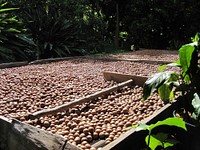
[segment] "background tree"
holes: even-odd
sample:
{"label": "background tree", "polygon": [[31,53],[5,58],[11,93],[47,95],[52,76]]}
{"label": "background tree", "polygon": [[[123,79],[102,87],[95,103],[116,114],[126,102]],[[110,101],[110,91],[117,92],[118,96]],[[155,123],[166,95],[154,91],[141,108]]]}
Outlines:
{"label": "background tree", "polygon": [[35,46],[31,39],[30,39],[28,34],[26,34],[26,30],[24,27],[24,26],[23,22],[19,21],[17,17],[13,14],[17,9],[18,8],[9,7],[7,2],[0,1],[0,63],[14,61],[21,61],[25,60],[27,61],[29,60],[29,56],[31,52],[31,51]]}
{"label": "background tree", "polygon": [[171,0],[167,1],[157,0],[148,0],[144,1],[138,0],[130,1],[126,0],[122,1],[116,0],[91,0],[87,1],[79,0],[76,1],[72,0],[14,0],[9,1],[12,7],[19,8],[18,13],[14,13],[24,25],[23,28],[27,30],[24,32],[31,35],[27,39],[32,40],[36,46],[36,48],[34,48],[26,54],[29,60],[53,57],[59,57],[79,55],[85,54],[85,52],[90,53],[102,52],[117,49],[130,49],[130,46],[134,44],[137,47],[160,49],[178,49],[184,43],[188,42],[189,37],[190,37],[200,30],[199,23],[199,11],[200,2],[197,0]]}

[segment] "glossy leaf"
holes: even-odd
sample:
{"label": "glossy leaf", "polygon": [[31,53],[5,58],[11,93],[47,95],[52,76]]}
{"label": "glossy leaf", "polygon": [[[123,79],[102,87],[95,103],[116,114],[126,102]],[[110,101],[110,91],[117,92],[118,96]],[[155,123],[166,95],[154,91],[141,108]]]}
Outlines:
{"label": "glossy leaf", "polygon": [[174,67],[180,67],[181,66],[179,58],[178,60],[172,63],[167,64],[167,66]]}
{"label": "glossy leaf", "polygon": [[141,124],[143,123],[139,124],[138,126],[132,126],[132,128],[135,128],[135,131],[148,130],[150,130],[150,126],[145,124]]}
{"label": "glossy leaf", "polygon": [[173,101],[175,97],[175,92],[172,90],[171,90],[169,98],[170,101]]}
{"label": "glossy leaf", "polygon": [[169,138],[171,139],[166,139],[164,143],[164,148],[172,147],[173,146],[179,143],[180,142],[175,139]]}
{"label": "glossy leaf", "polygon": [[189,75],[184,73],[183,75],[184,75],[183,81],[184,79],[185,83],[189,84],[191,80]]}
{"label": "glossy leaf", "polygon": [[182,119],[178,118],[168,118],[162,121],[159,121],[155,124],[150,125],[150,128],[151,130],[157,127],[162,125],[175,126],[183,129],[187,131],[187,129],[185,123]]}
{"label": "glossy leaf", "polygon": [[172,77],[173,74],[174,76],[175,72],[169,71],[165,71],[167,72],[163,72],[157,73],[152,76],[148,78],[144,85],[143,90],[143,95],[142,99],[145,100],[154,92],[157,90],[158,90],[158,88]]}
{"label": "glossy leaf", "polygon": [[191,66],[190,67],[193,53],[195,50],[195,48],[193,44],[188,44],[183,46],[179,49],[179,54],[180,62],[182,69],[184,73],[187,73],[188,70]]}
{"label": "glossy leaf", "polygon": [[158,69],[160,72],[167,68],[167,65],[162,65],[161,66],[160,65]]}
{"label": "glossy leaf", "polygon": [[[178,141],[172,138],[168,138],[168,134],[166,133],[164,133],[160,132],[160,133],[149,135],[151,136],[146,136],[145,141],[148,146],[148,141],[149,143],[149,148],[150,146],[151,150],[155,150],[158,146],[160,146],[164,148],[172,147],[173,146],[178,143],[179,143]],[[150,141],[149,139],[150,137]]]}
{"label": "glossy leaf", "polygon": [[198,94],[196,93],[195,92],[194,97],[192,101],[192,105],[194,109],[194,113],[192,114],[192,118],[196,119],[197,120],[200,116],[200,99]]}
{"label": "glossy leaf", "polygon": [[169,102],[170,101],[170,97],[171,91],[170,86],[168,84],[165,84],[161,85],[158,89],[158,91],[159,95],[164,102]]}
{"label": "glossy leaf", "polygon": [[168,67],[180,67],[180,60],[177,60],[177,61],[170,63],[166,65],[163,65],[159,66],[158,70],[161,71],[162,71]]}
{"label": "glossy leaf", "polygon": [[4,13],[8,11],[17,10],[19,8],[6,8],[4,9],[0,9],[0,13]]}
{"label": "glossy leaf", "polygon": [[[160,137],[156,138],[155,135],[148,135],[150,136],[146,136],[145,141],[147,145],[151,148],[151,150],[155,150],[158,146],[161,146],[162,148],[162,143],[159,138]],[[148,144],[148,142],[150,142],[149,145]]]}
{"label": "glossy leaf", "polygon": [[200,32],[196,33],[195,37],[193,38],[192,39],[193,42],[199,42],[200,40],[200,33],[198,33]]}

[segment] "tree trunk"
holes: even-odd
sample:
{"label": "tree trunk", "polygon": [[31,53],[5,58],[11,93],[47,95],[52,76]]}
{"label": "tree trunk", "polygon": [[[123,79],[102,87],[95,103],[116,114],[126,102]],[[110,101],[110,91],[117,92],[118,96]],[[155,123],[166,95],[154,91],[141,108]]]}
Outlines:
{"label": "tree trunk", "polygon": [[116,49],[119,49],[119,5],[117,1],[116,6],[116,27],[114,40]]}

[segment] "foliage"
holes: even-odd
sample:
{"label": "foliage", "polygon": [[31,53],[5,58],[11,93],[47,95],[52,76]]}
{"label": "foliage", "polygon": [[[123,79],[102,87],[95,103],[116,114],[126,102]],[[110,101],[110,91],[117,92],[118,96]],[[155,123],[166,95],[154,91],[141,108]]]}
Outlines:
{"label": "foliage", "polygon": [[176,133],[174,133],[170,134],[170,132],[158,131],[160,132],[153,133],[153,131],[162,126],[171,126],[187,131],[187,129],[184,121],[179,118],[168,118],[162,121],[158,121],[157,123],[149,125],[144,124],[140,124],[137,126],[132,126],[133,129],[134,127],[136,131],[147,130],[148,130],[148,134],[145,139],[146,144],[151,150],[155,150],[159,146],[165,149],[166,148],[174,146],[174,145],[179,143],[179,142],[176,138]]}
{"label": "foliage", "polygon": [[[167,1],[155,0],[142,1],[140,0],[129,1],[127,0],[122,1],[110,0],[106,0],[102,1],[98,1],[99,6],[105,16],[105,21],[108,22],[108,35],[113,37],[114,36],[116,20],[116,14],[115,5],[117,1],[119,4],[120,32],[128,32],[124,45],[134,45],[147,48],[159,48],[163,49],[165,48],[176,49],[180,44],[188,42],[188,38],[193,35],[199,30],[198,19],[199,21],[199,10],[200,2],[197,0],[188,1],[172,0]],[[96,1],[92,2],[95,3]]]}
{"label": "foliage", "polygon": [[34,46],[34,44],[30,38],[28,38],[28,35],[24,33],[26,31],[23,27],[23,23],[17,19],[18,18],[14,15],[12,15],[12,12],[17,10],[17,8],[9,8],[7,2],[2,2],[1,0],[0,5],[0,63],[5,62],[15,61],[28,60],[29,58],[29,53],[32,49]]}
{"label": "foliage", "polygon": [[34,1],[27,0],[26,3],[21,4],[23,3],[18,4],[20,7],[20,11],[19,15],[22,19],[31,35],[33,39],[33,40],[37,46],[36,50],[34,53],[34,57],[37,59],[56,57],[60,57],[72,55],[75,53],[80,55],[79,51],[77,49],[77,42],[78,38],[77,36],[79,28],[78,25],[76,25],[70,21],[66,18],[64,13],[62,14],[63,7],[59,7],[60,5],[64,5],[64,2],[51,0],[51,1],[47,0],[39,1],[38,0]]}
{"label": "foliage", "polygon": [[153,92],[158,91],[158,92],[161,97],[165,102],[169,102],[175,98],[176,93],[179,93],[179,97],[180,95],[184,101],[184,107],[186,111],[192,113],[192,118],[197,120],[199,124],[200,118],[200,101],[199,97],[200,87],[200,79],[199,77],[200,73],[200,69],[198,61],[199,59],[198,55],[199,47],[200,35],[198,32],[195,37],[191,39],[193,42],[189,44],[183,45],[179,50],[179,60],[173,63],[163,66],[160,67],[161,70],[165,69],[167,65],[168,66],[173,66],[178,67],[182,70],[179,72],[163,71],[152,76],[145,82],[144,87],[143,96],[143,100],[146,100]]}
{"label": "foliage", "polygon": [[[131,45],[135,45],[136,47],[153,48],[166,49],[164,48],[173,49],[180,48],[181,44],[188,42],[188,37],[192,36],[195,32],[199,30],[199,24],[197,20],[200,20],[199,11],[200,1],[196,0],[189,1],[171,0],[168,1],[154,0],[143,1],[139,0],[130,1],[126,0],[123,1],[109,0],[84,1],[80,0],[75,1],[71,0],[14,0],[10,1],[4,0],[10,3],[10,8],[20,8],[17,10],[10,10],[11,14],[14,11],[20,21],[25,23],[25,26],[28,30],[22,32],[31,34],[28,39],[33,39],[38,48],[21,48],[20,50],[25,52],[28,58],[23,57],[23,59],[37,59],[49,57],[58,57],[62,56],[80,54],[80,50],[84,49],[89,52],[104,52],[114,49],[114,41],[119,33],[119,43],[120,49],[130,49]],[[7,52],[11,60],[14,60],[12,52]],[[71,24],[68,29],[63,30],[63,27],[67,24]],[[118,4],[119,10],[118,16],[116,7]],[[59,36],[54,34],[58,32],[63,34]],[[118,24],[120,32],[116,33]],[[119,18],[119,25],[117,22],[117,15]],[[67,39],[60,40],[63,36]],[[70,32],[65,36],[64,32]],[[58,39],[55,42],[51,39]],[[12,28],[17,28],[17,25]],[[22,56],[21,53],[19,59]]]}

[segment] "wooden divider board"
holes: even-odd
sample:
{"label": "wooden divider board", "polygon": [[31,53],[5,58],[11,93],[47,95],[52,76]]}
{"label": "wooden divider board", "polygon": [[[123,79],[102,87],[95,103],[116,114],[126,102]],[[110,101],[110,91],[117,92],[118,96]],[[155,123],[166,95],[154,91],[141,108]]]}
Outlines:
{"label": "wooden divider board", "polygon": [[112,80],[119,83],[126,81],[131,79],[134,80],[134,84],[136,85],[143,86],[143,85],[147,79],[149,77],[144,76],[140,76],[125,74],[114,72],[109,72],[105,71],[104,73],[103,71],[104,78],[105,80],[110,81]]}
{"label": "wooden divider board", "polygon": [[4,63],[0,64],[0,69],[9,68],[15,67],[19,67],[23,66],[28,65],[28,61],[23,61],[25,62],[16,62]]}
{"label": "wooden divider board", "polygon": [[64,111],[76,105],[84,103],[99,97],[103,95],[105,95],[109,94],[109,93],[117,90],[125,86],[129,86],[135,84],[141,86],[143,86],[144,82],[146,81],[147,77],[130,75],[122,74],[114,72],[103,72],[103,73],[105,80],[114,80],[114,81],[119,83],[119,84],[112,86],[114,87],[107,88],[99,92],[97,92],[93,94],[87,96],[83,98],[61,105],[54,108],[44,109],[42,110],[29,115],[28,117],[32,119],[41,117],[42,116],[46,116],[50,114],[55,114],[58,112]]}
{"label": "wooden divider board", "polygon": [[100,97],[100,96],[109,94],[111,92],[116,91],[121,88],[125,86],[129,86],[134,84],[134,82],[131,78],[130,80],[123,82],[113,86],[114,87],[107,88],[99,92],[97,92],[93,94],[89,95],[85,97],[68,103],[58,106],[54,108],[44,109],[42,110],[29,115],[28,117],[31,119],[38,118],[42,116],[46,116],[52,114],[56,114],[58,112],[64,111],[76,105],[82,104],[91,101],[89,100],[94,100],[96,98]]}

